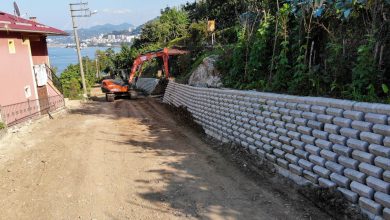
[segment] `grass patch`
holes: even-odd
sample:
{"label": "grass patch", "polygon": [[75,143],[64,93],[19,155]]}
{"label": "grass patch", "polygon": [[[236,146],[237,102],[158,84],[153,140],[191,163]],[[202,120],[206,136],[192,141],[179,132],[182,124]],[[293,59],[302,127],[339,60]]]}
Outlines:
{"label": "grass patch", "polygon": [[0,122],[0,130],[7,128],[6,127],[4,123],[2,122]]}

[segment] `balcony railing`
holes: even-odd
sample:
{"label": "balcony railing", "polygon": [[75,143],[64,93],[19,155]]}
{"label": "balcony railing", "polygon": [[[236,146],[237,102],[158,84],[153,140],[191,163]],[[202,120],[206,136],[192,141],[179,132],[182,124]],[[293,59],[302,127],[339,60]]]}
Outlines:
{"label": "balcony railing", "polygon": [[2,121],[9,127],[13,126],[32,119],[48,114],[57,110],[64,107],[65,105],[64,99],[62,95],[57,96],[52,96],[44,99],[28,100],[29,101],[14,104],[5,106],[0,106],[0,112]]}

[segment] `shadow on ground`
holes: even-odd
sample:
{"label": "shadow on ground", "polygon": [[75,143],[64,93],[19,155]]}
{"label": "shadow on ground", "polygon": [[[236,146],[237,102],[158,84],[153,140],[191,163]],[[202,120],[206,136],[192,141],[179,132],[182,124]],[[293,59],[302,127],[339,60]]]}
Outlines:
{"label": "shadow on ground", "polygon": [[[99,97],[94,101],[85,103],[83,108],[72,110],[70,114],[92,115],[117,120],[127,118],[143,126],[145,130],[135,131],[112,132],[108,135],[124,137],[127,141],[107,140],[119,146],[130,147],[133,153],[144,155],[146,151],[156,157],[161,157],[163,169],[151,169],[144,172],[158,174],[159,178],[154,180],[140,179],[135,180],[144,193],[139,193],[140,197],[151,202],[157,207],[142,207],[151,211],[168,212],[179,217],[190,217],[206,219],[332,219],[328,215],[319,210],[310,202],[290,188],[290,185],[285,182],[278,184],[273,181],[274,175],[267,172],[261,172],[254,178],[249,177],[229,161],[213,149],[216,144],[205,137],[197,131],[187,127],[187,123],[174,120],[178,116],[173,114],[163,105],[154,100],[144,98],[137,100],[118,100],[113,103],[107,103]],[[143,140],[137,139],[137,132],[142,132],[149,137]],[[142,206],[130,197],[127,203],[137,206]],[[163,184],[163,188],[155,188],[156,183]],[[246,164],[242,162],[241,166],[245,168]]]}

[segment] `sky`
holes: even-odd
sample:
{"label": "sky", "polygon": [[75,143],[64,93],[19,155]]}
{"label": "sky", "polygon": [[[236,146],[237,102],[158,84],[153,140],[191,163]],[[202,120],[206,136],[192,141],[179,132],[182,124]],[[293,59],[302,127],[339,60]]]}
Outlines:
{"label": "sky", "polygon": [[[84,0],[84,2],[88,1],[89,7],[92,11],[96,10],[99,12],[92,17],[79,19],[78,23],[80,28],[85,28],[108,23],[113,24],[130,23],[137,26],[142,24],[156,17],[160,14],[160,10],[168,6],[172,7],[181,5],[187,2],[193,2],[196,0]],[[33,17],[31,16],[37,17],[39,22],[54,27],[65,30],[70,30],[72,26],[69,9],[69,3],[77,3],[81,1],[79,0],[16,0],[23,18]],[[13,14],[13,0],[2,0],[0,6],[0,11],[1,11]]]}

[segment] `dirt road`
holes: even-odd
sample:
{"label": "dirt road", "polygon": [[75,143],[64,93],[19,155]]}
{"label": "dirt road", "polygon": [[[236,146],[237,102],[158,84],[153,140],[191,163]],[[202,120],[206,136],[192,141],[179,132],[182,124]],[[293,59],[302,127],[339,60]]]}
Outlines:
{"label": "dirt road", "polygon": [[272,185],[267,181],[255,181],[247,176],[218,153],[195,131],[176,121],[174,116],[156,100],[144,98],[136,101],[118,100],[114,103],[107,103],[99,100],[74,107],[69,113],[50,120],[38,123],[0,142],[0,219],[172,219],[331,219],[327,215],[316,208],[301,196],[295,193],[288,193],[288,189]]}

